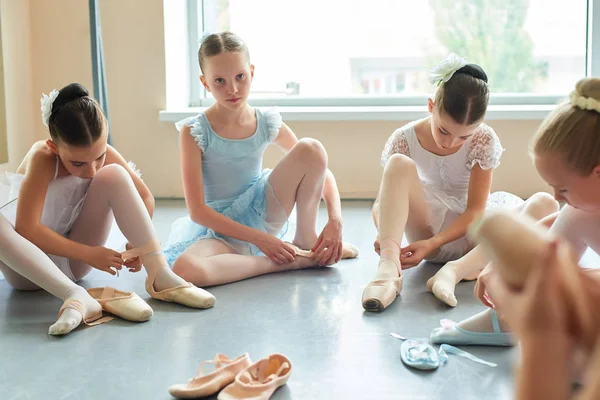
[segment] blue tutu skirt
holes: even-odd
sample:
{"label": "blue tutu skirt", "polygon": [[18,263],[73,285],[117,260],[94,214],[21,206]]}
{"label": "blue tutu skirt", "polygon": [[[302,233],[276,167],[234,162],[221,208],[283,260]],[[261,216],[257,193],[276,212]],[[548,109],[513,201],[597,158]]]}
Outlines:
{"label": "blue tutu skirt", "polygon": [[[265,169],[255,179],[247,190],[235,198],[215,201],[206,203],[210,208],[234,221],[249,227],[283,238],[288,228],[288,217],[284,209],[279,203],[268,180],[271,170]],[[258,247],[253,244],[225,236],[192,221],[189,216],[178,219],[173,223],[171,233],[164,252],[168,262],[171,267],[174,262],[186,249],[199,240],[214,238],[224,242],[240,254],[245,255],[263,255]],[[270,207],[267,213],[268,197],[271,202]]]}

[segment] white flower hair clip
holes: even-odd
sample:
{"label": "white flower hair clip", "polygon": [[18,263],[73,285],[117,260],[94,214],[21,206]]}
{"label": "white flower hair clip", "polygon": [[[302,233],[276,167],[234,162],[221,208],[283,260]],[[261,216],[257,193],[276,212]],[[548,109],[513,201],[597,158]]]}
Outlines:
{"label": "white flower hair clip", "polygon": [[53,103],[59,94],[59,92],[54,89],[48,94],[50,95],[42,94],[40,101],[41,105],[42,121],[47,128],[49,124],[49,119],[51,114]]}
{"label": "white flower hair clip", "polygon": [[584,110],[589,110],[594,111],[600,113],[600,102],[593,98],[580,95],[574,90],[570,95],[570,101],[572,105]]}
{"label": "white flower hair clip", "polygon": [[450,53],[448,57],[430,71],[429,78],[429,82],[432,84],[437,84],[438,86],[448,81],[454,74],[457,71],[463,67],[467,64],[466,60],[454,53]]}

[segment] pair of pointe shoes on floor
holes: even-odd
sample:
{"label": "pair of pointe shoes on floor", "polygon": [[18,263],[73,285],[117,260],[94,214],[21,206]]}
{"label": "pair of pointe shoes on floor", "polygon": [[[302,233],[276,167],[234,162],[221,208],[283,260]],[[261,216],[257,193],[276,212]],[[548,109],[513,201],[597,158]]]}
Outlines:
{"label": "pair of pointe shoes on floor", "polygon": [[[172,385],[169,389],[169,393],[174,397],[182,399],[190,399],[211,396],[219,392],[218,400],[268,400],[277,389],[287,383],[292,371],[292,364],[288,358],[280,354],[274,354],[255,363],[252,363],[248,354],[245,353],[238,358],[231,360],[223,354],[217,354],[214,360],[203,362],[200,366],[197,376],[185,384]],[[202,367],[208,363],[213,364],[216,370],[208,374],[203,374]]]}
{"label": "pair of pointe shoes on floor", "polygon": [[[113,319],[112,317],[103,317],[103,311],[122,318],[129,321],[138,322],[148,321],[153,316],[153,310],[146,302],[135,293],[120,291],[110,287],[100,288],[87,289],[89,295],[100,303],[102,310],[97,314],[89,316],[80,301],[72,299],[65,301],[59,311],[58,318],[68,308],[76,310],[83,316],[82,323],[92,326],[107,322]],[[182,285],[162,290],[157,292],[154,287],[154,283],[158,269],[154,269],[147,277],[145,283],[146,290],[153,299],[181,304],[192,308],[205,309],[213,307],[216,301],[215,297],[210,293],[187,282]],[[122,253],[123,260],[146,255],[152,257],[151,253],[160,252],[160,244],[156,241],[152,241],[144,246],[126,251]]]}

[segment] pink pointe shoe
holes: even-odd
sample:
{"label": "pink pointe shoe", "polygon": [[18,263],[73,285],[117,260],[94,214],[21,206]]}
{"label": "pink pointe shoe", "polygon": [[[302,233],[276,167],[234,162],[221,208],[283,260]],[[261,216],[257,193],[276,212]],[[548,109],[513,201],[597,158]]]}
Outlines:
{"label": "pink pointe shoe", "polygon": [[100,287],[87,289],[88,293],[101,304],[103,310],[109,313],[129,321],[136,322],[144,322],[149,320],[153,314],[152,308],[134,292],[124,292],[111,287]]}
{"label": "pink pointe shoe", "polygon": [[[152,269],[148,274],[145,284],[146,291],[152,298],[166,302],[171,302],[181,304],[191,308],[206,309],[213,307],[216,301],[215,297],[210,293],[187,282],[179,286],[166,289],[160,291],[156,291],[154,285],[158,269]],[[160,244],[157,240],[152,240],[143,246],[125,251],[121,255],[124,260],[140,257],[142,262],[146,263],[150,257],[165,257],[158,253],[161,251]]]}
{"label": "pink pointe shoe", "polygon": [[382,311],[388,307],[399,295],[401,291],[403,278],[399,277],[397,278],[380,279],[371,281],[364,289],[362,299],[362,304],[365,311],[376,312]]}
{"label": "pink pointe shoe", "polygon": [[263,359],[248,367],[236,376],[234,382],[221,391],[218,396],[218,400],[268,400],[277,389],[286,384],[291,374],[292,368],[290,360],[286,357],[280,354],[273,354],[267,358]]}
{"label": "pink pointe shoe", "polygon": [[[358,257],[359,253],[358,249],[352,244],[348,242],[342,242],[342,260],[349,259],[353,259]],[[289,245],[294,249],[296,256],[307,258],[312,258],[314,254],[314,251],[302,249],[290,242],[285,242]]]}
{"label": "pink pointe shoe", "polygon": [[401,267],[397,253],[389,250],[382,245],[397,246],[399,255],[400,245],[395,239],[389,238],[381,241],[382,246],[381,259],[391,260],[396,266],[398,273],[398,277],[381,278],[373,280],[364,288],[362,296],[362,304],[365,311],[378,312],[385,310],[399,295],[402,289],[403,278],[401,274]]}
{"label": "pink pointe shoe", "polygon": [[[169,388],[169,393],[174,397],[182,399],[187,399],[211,396],[218,392],[224,387],[232,383],[237,375],[246,368],[251,365],[251,361],[247,352],[242,355],[233,360],[222,354],[217,354],[213,360],[201,362],[198,372],[198,376],[192,379],[186,384],[178,384],[174,385]],[[214,372],[204,375],[203,370],[203,366],[210,363],[217,367]]]}

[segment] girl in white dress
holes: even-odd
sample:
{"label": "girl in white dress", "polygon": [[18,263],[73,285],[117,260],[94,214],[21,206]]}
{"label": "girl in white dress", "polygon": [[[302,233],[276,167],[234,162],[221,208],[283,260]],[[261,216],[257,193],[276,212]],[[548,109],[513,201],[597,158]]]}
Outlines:
{"label": "girl in white dress", "polygon": [[[466,63],[464,59],[452,54],[432,71],[430,81],[439,85],[435,98],[428,101],[429,117],[410,123],[394,132],[387,142],[382,155],[384,172],[379,194],[373,209],[373,218],[379,233],[374,248],[381,255],[375,279],[364,289],[362,300],[364,309],[368,311],[381,311],[391,304],[402,289],[402,270],[418,265],[423,259],[437,264],[459,259],[474,247],[465,236],[468,226],[478,215],[491,207],[522,207],[523,211],[535,209],[539,219],[552,212],[555,203],[549,195],[538,195],[531,198],[528,205],[517,197],[505,192],[490,194],[493,170],[498,166],[503,149],[494,130],[482,122],[486,113],[489,96],[487,76],[480,66]],[[462,279],[475,279],[478,272],[453,271],[450,264],[445,271],[428,282],[428,288],[443,300],[449,289],[452,297],[454,285]],[[410,245],[402,249],[400,244],[405,232]],[[550,202],[552,207],[538,207],[546,204]]]}
{"label": "girl in white dress", "polygon": [[[64,302],[59,312],[59,320],[48,329],[51,335],[66,335],[81,323],[96,324],[102,320],[102,304],[76,282],[84,278],[94,268],[114,275],[125,266],[132,272],[140,271],[143,266],[147,274],[146,289],[152,298],[199,308],[211,308],[216,299],[211,294],[183,280],[169,268],[150,219],[154,209],[154,199],[148,188],[117,150],[107,144],[108,126],[105,116],[97,103],[83,86],[73,83],[42,98],[42,120],[49,130],[50,139],[35,143],[14,174],[9,175],[10,186],[1,192],[9,192],[5,199],[0,198],[0,269],[10,287],[26,291],[44,289]],[[128,241],[128,252],[122,253],[104,247],[114,219]],[[141,301],[125,300],[119,306],[122,312],[126,308],[138,315],[135,320],[149,319],[148,306]],[[115,296],[107,294],[100,299],[105,304]]]}

